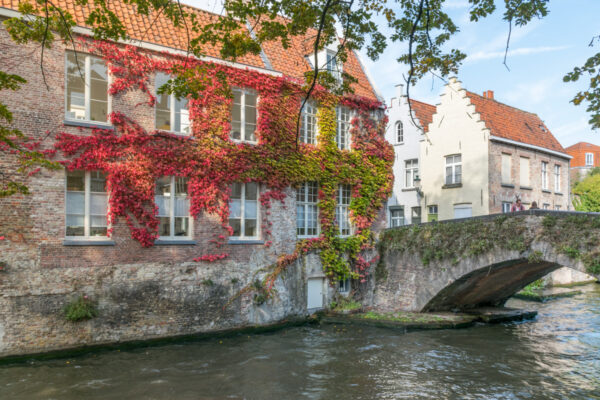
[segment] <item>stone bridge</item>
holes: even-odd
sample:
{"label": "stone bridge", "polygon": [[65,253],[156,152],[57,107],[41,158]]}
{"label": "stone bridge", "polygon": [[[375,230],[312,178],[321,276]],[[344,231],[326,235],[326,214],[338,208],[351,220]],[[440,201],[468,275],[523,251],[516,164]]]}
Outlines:
{"label": "stone bridge", "polygon": [[387,230],[381,233],[378,244],[380,259],[373,272],[375,278],[371,286],[369,303],[379,310],[432,311],[462,310],[479,307],[503,305],[507,299],[530,283],[563,266],[600,277],[600,214],[538,210],[532,210],[516,213],[502,214],[406,226]]}

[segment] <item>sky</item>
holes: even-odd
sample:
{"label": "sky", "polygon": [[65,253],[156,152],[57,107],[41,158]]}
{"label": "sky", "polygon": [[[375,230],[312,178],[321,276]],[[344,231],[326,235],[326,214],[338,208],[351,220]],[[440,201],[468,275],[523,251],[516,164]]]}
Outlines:
{"label": "sky", "polygon": [[[446,10],[461,30],[449,41],[449,47],[463,51],[467,56],[457,76],[467,90],[481,94],[486,90],[493,90],[495,99],[509,105],[538,114],[561,144],[566,147],[578,142],[584,141],[600,145],[600,131],[593,131],[588,124],[589,114],[585,111],[586,105],[574,106],[570,101],[579,90],[585,89],[590,80],[575,83],[564,83],[562,77],[576,66],[582,66],[588,58],[600,51],[600,42],[589,48],[591,38],[600,34],[600,0],[553,0],[549,2],[549,15],[542,19],[533,21],[522,29],[513,27],[507,63],[509,70],[502,64],[508,31],[508,23],[502,20],[502,10],[498,10],[492,15],[476,23],[469,21],[469,5],[467,0],[446,0]],[[361,58],[375,86],[389,105],[390,98],[396,96],[396,85],[404,82],[407,70],[406,66],[397,62],[397,58],[407,51],[407,43],[390,43],[378,60],[370,60],[364,51],[360,52]],[[426,77],[411,89],[411,97],[432,104],[437,104],[444,82],[436,78]],[[222,0],[183,0],[184,3],[218,13],[222,10]],[[382,27],[385,23],[383,19],[377,19]]]}

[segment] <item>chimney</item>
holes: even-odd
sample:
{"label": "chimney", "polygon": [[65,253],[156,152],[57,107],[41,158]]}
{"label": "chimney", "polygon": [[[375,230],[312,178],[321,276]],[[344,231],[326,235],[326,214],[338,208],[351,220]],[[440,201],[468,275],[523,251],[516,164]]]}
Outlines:
{"label": "chimney", "polygon": [[490,99],[494,99],[494,92],[492,90],[488,90],[487,94],[487,98]]}
{"label": "chimney", "polygon": [[394,86],[397,88],[397,94],[398,98],[405,96],[404,91],[404,84],[398,84]]}

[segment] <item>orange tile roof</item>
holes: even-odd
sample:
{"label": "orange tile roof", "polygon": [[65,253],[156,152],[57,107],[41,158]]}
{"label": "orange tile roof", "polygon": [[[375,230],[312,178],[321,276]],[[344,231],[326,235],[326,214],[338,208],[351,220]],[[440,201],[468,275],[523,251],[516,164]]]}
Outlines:
{"label": "orange tile roof", "polygon": [[[157,17],[155,11],[148,16],[139,15],[133,4],[127,4],[120,0],[107,1],[108,8],[116,14],[125,27],[128,36],[132,39],[156,44],[180,50],[187,50],[187,34],[184,26],[175,27],[167,17]],[[306,49],[310,47],[306,45],[307,39],[299,37],[293,37],[289,48],[285,50],[279,41],[267,42],[263,44],[263,50],[274,70],[295,78],[304,78],[304,72],[310,70],[311,66],[304,57],[309,54]],[[373,99],[377,98],[355,54],[352,51],[344,65],[344,70],[358,79],[358,83],[353,85],[354,93]],[[73,17],[78,26],[89,27],[84,21],[94,7],[90,5],[84,7],[76,5],[73,0],[56,0],[54,4],[68,11]],[[200,24],[205,25],[210,23],[219,16],[209,12],[182,4],[186,12],[195,14]],[[267,68],[260,55],[248,54],[238,59],[237,62],[256,67]],[[220,59],[219,46],[204,45],[204,55]],[[0,0],[0,7],[16,10],[21,0]],[[245,26],[241,28],[247,30]]]}
{"label": "orange tile roof", "polygon": [[[175,27],[168,18],[157,18],[156,12],[152,12],[148,17],[138,13],[133,4],[127,4],[119,0],[112,0],[106,2],[110,10],[115,13],[124,26],[129,37],[134,40],[139,40],[181,50],[187,50],[187,34],[184,26]],[[53,4],[66,10],[72,15],[77,25],[90,28],[85,22],[86,18],[93,9],[93,5],[82,6],[76,5],[73,0],[56,0]],[[208,12],[184,5],[182,5],[186,12],[193,13],[201,25],[209,24],[217,16]],[[240,58],[238,62],[249,65],[264,68],[264,64],[260,56],[251,54]],[[207,45],[203,48],[205,55],[220,59],[219,48],[214,46]],[[21,0],[0,0],[0,7],[17,10]]]}
{"label": "orange tile roof", "polygon": [[585,142],[580,142],[566,148],[566,152],[574,158],[571,159],[570,166],[573,167],[589,167],[586,163],[586,153],[593,153],[593,167],[597,167],[600,166],[600,146]]}
{"label": "orange tile roof", "polygon": [[542,121],[536,114],[527,112],[514,107],[509,106],[492,99],[467,91],[467,95],[486,125],[490,130],[492,135],[522,143],[540,147],[557,152],[566,153],[566,151]]}
{"label": "orange tile roof", "polygon": [[433,119],[433,115],[436,111],[436,106],[431,105],[414,99],[410,99],[411,108],[415,115],[418,119],[424,131],[424,132],[428,132],[428,128]]}

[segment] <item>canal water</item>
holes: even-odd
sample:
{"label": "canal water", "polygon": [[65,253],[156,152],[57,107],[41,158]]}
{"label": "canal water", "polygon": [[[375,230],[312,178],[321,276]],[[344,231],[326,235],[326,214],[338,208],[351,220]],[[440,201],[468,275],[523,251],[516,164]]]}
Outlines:
{"label": "canal water", "polygon": [[542,304],[510,300],[508,306],[537,309],[539,314],[535,321],[479,326],[460,330],[423,331],[403,334],[388,329],[341,326],[311,326],[292,328],[264,335],[245,335],[131,350],[103,352],[72,358],[0,366],[0,399],[347,399],[600,399],[600,285],[585,286],[583,294]]}

